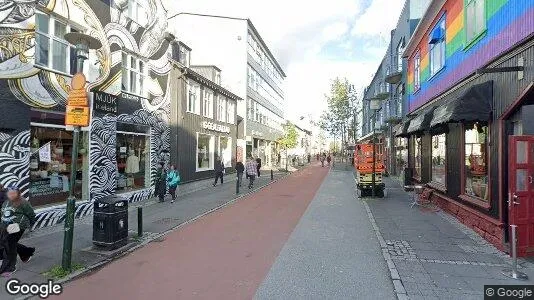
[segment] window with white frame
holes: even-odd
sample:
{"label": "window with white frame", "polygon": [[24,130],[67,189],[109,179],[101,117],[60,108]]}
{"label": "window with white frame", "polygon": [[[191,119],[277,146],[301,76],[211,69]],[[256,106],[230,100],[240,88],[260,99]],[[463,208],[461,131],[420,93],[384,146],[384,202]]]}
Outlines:
{"label": "window with white frame", "polygon": [[128,0],[128,17],[138,24],[142,26],[148,25],[147,24],[148,17],[147,10],[143,7],[143,2],[147,2],[148,1],[138,0]]}
{"label": "window with white frame", "polygon": [[254,103],[252,99],[247,99],[247,117],[249,120],[253,120],[254,118]]}
{"label": "window with white frame", "polygon": [[226,119],[228,123],[233,124],[235,123],[235,103],[230,100],[228,100],[227,103],[227,115]]}
{"label": "window with white frame", "polygon": [[75,74],[76,71],[75,50],[74,46],[70,45],[64,38],[64,34],[71,32],[78,32],[67,23],[67,22],[37,11],[35,14],[36,16],[35,31],[35,43],[36,47],[35,54],[35,63],[42,66],[64,73],[71,74]]}
{"label": "window with white frame", "polygon": [[397,48],[397,58],[396,56],[397,64],[397,71],[402,72],[403,66],[403,54],[405,45],[404,44],[404,40],[401,40],[398,45]]}
{"label": "window with white frame", "polygon": [[191,113],[200,114],[200,86],[197,84],[193,82],[189,82],[188,85],[188,93],[187,106],[186,110]]}
{"label": "window with white frame", "polygon": [[419,90],[420,86],[420,82],[421,78],[420,77],[421,73],[420,66],[421,61],[420,52],[419,52],[415,55],[414,60],[414,91],[415,91]]}
{"label": "window with white frame", "polygon": [[218,95],[217,98],[217,120],[222,122],[226,122],[226,99],[224,96],[220,95]]}
{"label": "window with white frame", "polygon": [[133,55],[123,52],[122,55],[122,90],[126,92],[134,94],[145,97],[147,93],[145,85],[147,68],[146,69],[146,64],[144,61]]}
{"label": "window with white frame", "polygon": [[203,115],[204,117],[213,118],[213,91],[210,90],[206,88],[204,88],[203,101]]}
{"label": "window with white frame", "polygon": [[436,25],[432,31],[430,35],[429,46],[429,54],[430,76],[432,76],[439,72],[445,65],[445,15]]}
{"label": "window with white frame", "polygon": [[465,0],[465,6],[466,16],[465,20],[466,38],[467,42],[471,42],[477,38],[481,34],[485,31],[486,27],[485,6],[485,0]]}

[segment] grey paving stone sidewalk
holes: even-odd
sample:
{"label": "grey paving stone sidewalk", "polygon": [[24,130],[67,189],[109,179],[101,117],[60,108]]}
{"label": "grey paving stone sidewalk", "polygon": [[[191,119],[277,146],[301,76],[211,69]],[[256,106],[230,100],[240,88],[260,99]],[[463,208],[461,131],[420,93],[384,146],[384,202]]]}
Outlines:
{"label": "grey paving stone sidewalk", "polygon": [[[236,175],[228,174],[225,179],[229,179],[225,184],[194,191],[188,194],[179,197],[175,203],[171,204],[168,197],[165,203],[156,203],[153,199],[143,202],[131,204],[129,214],[129,228],[133,236],[137,230],[137,206],[143,206],[143,230],[146,237],[166,231],[236,198],[235,189],[235,179],[230,178]],[[63,224],[33,231],[27,238],[22,239],[22,243],[36,248],[35,258],[25,265],[19,261],[17,266],[18,271],[12,276],[24,282],[46,282],[46,277],[41,275],[54,266],[61,264],[63,239]],[[73,263],[86,267],[110,258],[110,254],[92,251],[92,215],[75,221],[75,226],[73,252]],[[0,299],[17,299],[7,293],[5,286],[7,279],[0,277]],[[265,175],[257,179],[255,183],[256,189],[266,185],[270,182],[270,172],[264,172]],[[286,173],[276,172],[274,180],[279,179]],[[240,195],[249,191],[244,183]]]}
{"label": "grey paving stone sidewalk", "polygon": [[370,199],[366,197],[362,199],[370,209],[385,243],[384,248],[391,258],[396,268],[409,299],[483,299],[483,286],[490,284],[534,284],[534,271],[531,267],[520,269],[529,275],[530,281],[517,281],[509,279],[501,274],[502,269],[509,266],[510,260],[507,255],[499,251],[454,218],[434,207],[418,207],[410,208],[411,195],[405,192],[397,181],[385,178],[389,194],[387,198]]}
{"label": "grey paving stone sidewalk", "polygon": [[394,288],[376,236],[372,228],[363,203],[355,198],[353,177],[351,171],[345,171],[343,165],[338,165],[331,170],[314,198],[288,240],[264,281],[259,288],[255,298],[262,299],[395,299]]}

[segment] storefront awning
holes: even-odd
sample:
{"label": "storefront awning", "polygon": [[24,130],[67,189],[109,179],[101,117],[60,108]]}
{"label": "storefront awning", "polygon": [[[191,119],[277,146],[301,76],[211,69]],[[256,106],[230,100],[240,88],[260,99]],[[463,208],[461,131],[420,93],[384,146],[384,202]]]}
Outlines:
{"label": "storefront awning", "polygon": [[483,121],[488,121],[491,116],[492,107],[493,85],[493,81],[488,81],[483,83],[471,86],[459,97],[445,104],[438,107],[434,112],[430,125],[432,127],[448,123],[460,122]]}
{"label": "storefront awning", "polygon": [[435,107],[430,107],[432,108],[427,109],[421,113],[411,120],[409,126],[407,130],[407,134],[414,134],[419,133],[429,128],[430,123],[432,119],[434,110],[435,110]]}
{"label": "storefront awning", "polygon": [[410,135],[407,132],[408,128],[410,124],[410,119],[406,119],[408,120],[405,120],[400,124],[397,125],[395,129],[395,136],[398,137],[406,137]]}

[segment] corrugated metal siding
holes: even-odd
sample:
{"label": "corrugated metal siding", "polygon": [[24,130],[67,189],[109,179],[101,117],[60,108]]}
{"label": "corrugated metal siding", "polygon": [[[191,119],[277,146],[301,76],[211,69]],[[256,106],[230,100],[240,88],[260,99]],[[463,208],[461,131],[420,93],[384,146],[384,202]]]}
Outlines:
{"label": "corrugated metal siding", "polygon": [[[223,123],[204,117],[186,112],[187,91],[185,81],[182,79],[178,80],[175,72],[171,78],[175,78],[172,85],[171,108],[171,163],[176,164],[181,176],[182,182],[188,182],[213,177],[214,173],[212,170],[200,172],[196,172],[196,162],[197,132],[216,136],[215,147],[218,147],[218,133],[201,128],[202,121],[210,121],[218,124]],[[232,167],[235,163],[236,129],[236,125],[225,123],[230,129],[230,135],[219,134],[231,138],[232,160]],[[213,100],[213,112],[215,113],[216,100]],[[201,89],[201,96],[199,100],[202,104],[202,86]],[[231,167],[226,170],[234,169]]]}

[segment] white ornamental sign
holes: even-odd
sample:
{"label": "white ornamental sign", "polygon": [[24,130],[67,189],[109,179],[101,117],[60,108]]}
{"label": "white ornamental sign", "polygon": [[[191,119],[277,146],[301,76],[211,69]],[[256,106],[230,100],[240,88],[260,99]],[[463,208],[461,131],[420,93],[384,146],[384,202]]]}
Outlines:
{"label": "white ornamental sign", "polygon": [[230,127],[225,125],[217,124],[211,122],[205,121],[204,120],[201,124],[202,128],[209,130],[225,133],[230,133]]}

